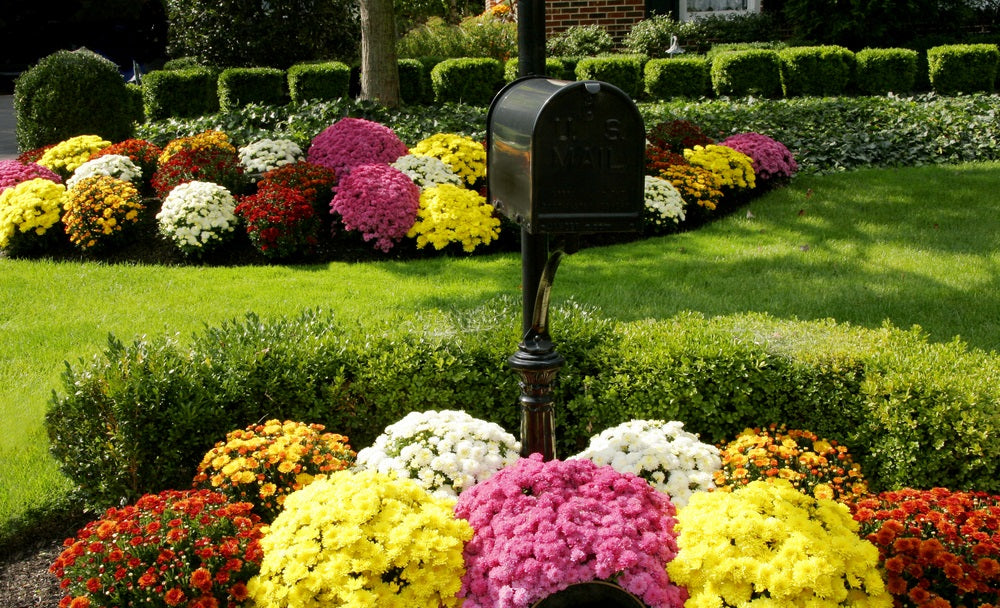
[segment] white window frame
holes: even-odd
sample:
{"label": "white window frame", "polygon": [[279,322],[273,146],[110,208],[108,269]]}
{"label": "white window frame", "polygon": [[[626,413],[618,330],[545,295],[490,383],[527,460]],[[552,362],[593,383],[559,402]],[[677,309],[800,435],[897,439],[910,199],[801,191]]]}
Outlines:
{"label": "white window frame", "polygon": [[746,8],[734,10],[729,9],[717,10],[689,11],[688,4],[703,3],[707,5],[715,4],[726,3],[726,0],[679,0],[679,21],[683,22],[695,20],[705,17],[712,16],[740,15],[760,12],[760,0],[746,0]]}

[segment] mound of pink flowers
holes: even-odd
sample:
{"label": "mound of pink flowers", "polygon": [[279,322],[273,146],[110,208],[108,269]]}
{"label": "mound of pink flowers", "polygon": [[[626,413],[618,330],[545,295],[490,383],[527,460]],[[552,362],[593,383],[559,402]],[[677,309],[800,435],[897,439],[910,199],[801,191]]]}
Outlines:
{"label": "mound of pink flowers", "polygon": [[685,590],[671,583],[664,566],[676,555],[675,510],[669,499],[637,476],[583,459],[542,461],[540,454],[522,460],[460,494],[455,513],[469,522],[475,533],[464,552],[467,569],[459,595],[465,598],[464,608],[524,608],[573,584],[599,580],[613,582],[640,598],[649,608],[680,608],[687,596]]}
{"label": "mound of pink flowers", "polygon": [[347,117],[337,121],[325,129],[313,138],[307,154],[307,160],[312,163],[326,167],[335,171],[337,176],[342,178],[357,166],[368,164],[391,163],[407,153],[408,149],[392,129],[379,123],[363,119]]}
{"label": "mound of pink flowers", "polygon": [[752,160],[752,166],[757,180],[764,182],[780,178],[791,178],[799,169],[793,155],[784,144],[765,135],[754,132],[748,132],[732,135],[719,143],[730,148],[749,156]]}
{"label": "mound of pink flowers", "polygon": [[45,179],[58,183],[62,183],[62,179],[59,175],[47,168],[34,163],[24,163],[17,160],[0,160],[0,191],[12,187],[29,180],[38,178]]}
{"label": "mound of pink flowers", "polygon": [[369,164],[358,166],[340,181],[330,207],[333,212],[339,215],[345,230],[360,232],[365,241],[375,241],[375,247],[386,252],[405,236],[416,220],[419,207],[420,189],[410,178],[396,168],[386,164]]}

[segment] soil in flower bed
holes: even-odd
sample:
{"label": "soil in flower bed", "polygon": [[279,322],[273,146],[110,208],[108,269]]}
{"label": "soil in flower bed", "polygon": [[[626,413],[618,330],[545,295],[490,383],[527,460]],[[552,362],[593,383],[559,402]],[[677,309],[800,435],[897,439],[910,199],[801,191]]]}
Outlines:
{"label": "soil in flower bed", "polygon": [[4,608],[57,608],[62,595],[58,579],[47,570],[63,549],[62,540],[48,540],[25,547],[18,552],[8,556],[0,564],[0,605]]}

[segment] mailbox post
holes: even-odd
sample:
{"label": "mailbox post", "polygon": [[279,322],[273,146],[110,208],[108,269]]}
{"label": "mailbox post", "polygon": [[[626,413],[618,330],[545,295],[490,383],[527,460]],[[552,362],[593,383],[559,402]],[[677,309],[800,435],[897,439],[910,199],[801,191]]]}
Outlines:
{"label": "mailbox post", "polygon": [[643,206],[645,133],[642,119],[633,101],[617,87],[598,81],[559,81],[536,75],[523,77],[509,84],[496,95],[487,115],[488,199],[497,209],[522,226],[522,273],[524,296],[523,339],[508,364],[520,375],[522,456],[538,452],[547,460],[555,458],[552,385],[565,360],[557,354],[548,331],[548,304],[550,291],[563,251],[553,252],[539,274],[536,259],[545,259],[548,235],[567,235],[638,230]]}

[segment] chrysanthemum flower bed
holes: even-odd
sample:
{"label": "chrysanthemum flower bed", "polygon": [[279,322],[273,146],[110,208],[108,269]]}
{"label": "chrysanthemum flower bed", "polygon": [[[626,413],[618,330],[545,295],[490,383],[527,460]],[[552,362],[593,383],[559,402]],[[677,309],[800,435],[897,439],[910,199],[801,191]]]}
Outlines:
{"label": "chrysanthemum flower bed", "polygon": [[[145,495],[134,504],[111,509],[71,538],[51,568],[66,592],[61,608],[138,605],[202,608],[214,606],[320,607],[422,606],[526,608],[571,586],[595,582],[615,585],[650,608],[750,607],[994,607],[1000,582],[1000,496],[942,489],[866,493],[862,474],[835,440],[784,427],[749,429],[723,446],[704,445],[678,421],[632,420],[593,436],[590,448],[563,461],[518,457],[519,443],[496,425],[458,410],[414,412],[391,426],[355,460],[346,438],[307,423],[273,420],[232,432],[205,456],[194,483],[205,488]],[[272,524],[264,527],[255,511],[263,508]],[[727,475],[740,483],[726,488]]]}
{"label": "chrysanthemum flower bed", "polygon": [[[73,236],[73,226],[24,214],[26,208],[39,208],[38,217],[63,217],[67,210],[54,189],[43,197],[59,207],[43,212],[38,187],[13,193],[0,200],[0,234],[24,233],[24,237],[2,239],[0,250],[8,255],[51,255],[129,258],[128,250],[150,262],[210,262],[214,259],[259,263],[384,256],[405,257],[445,254],[462,255],[513,247],[517,242],[517,226],[494,209],[485,198],[487,153],[483,143],[459,134],[437,133],[417,142],[403,143],[390,126],[351,116],[337,121],[316,134],[306,149],[285,138],[236,143],[218,129],[175,139],[161,147],[138,138],[113,143],[88,134],[23,154],[17,160],[0,163],[0,190],[6,191],[32,179],[43,179],[67,189],[85,178],[101,174],[132,183],[141,195],[143,214],[134,220],[146,233],[130,241],[105,239],[104,247],[93,247],[95,239]],[[697,227],[761,191],[789,180],[798,168],[784,145],[760,133],[738,133],[717,144],[694,124],[677,120],[650,127],[646,162],[645,207],[638,236],[654,236]],[[98,201],[89,204],[76,198],[75,224],[96,225],[107,206]],[[202,195],[180,197],[175,190],[196,181],[226,190],[224,195],[208,194],[209,186],[201,186]],[[241,207],[235,218],[221,200],[230,197]],[[187,211],[177,215],[177,199],[184,198]]]}

